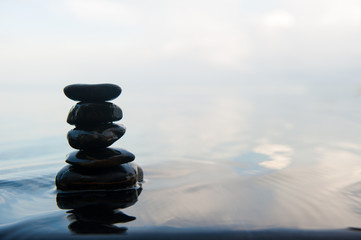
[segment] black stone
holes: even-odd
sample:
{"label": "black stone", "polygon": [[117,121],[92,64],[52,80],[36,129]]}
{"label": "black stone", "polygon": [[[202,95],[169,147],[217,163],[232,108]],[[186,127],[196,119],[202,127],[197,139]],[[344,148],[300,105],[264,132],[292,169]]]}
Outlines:
{"label": "black stone", "polygon": [[120,208],[122,209],[127,208],[133,205],[137,202],[138,198],[142,191],[142,188],[132,188],[130,189],[126,189],[107,191],[100,190],[90,191],[80,191],[62,192],[58,192],[56,198],[57,204],[60,209],[90,208],[95,208],[99,206],[104,206],[108,208],[116,209]]}
{"label": "black stone", "polygon": [[126,130],[124,126],[120,125],[112,124],[107,124],[94,127],[78,127],[73,129],[68,132],[67,137],[70,146],[76,149],[96,149],[108,147],[123,136]]}
{"label": "black stone", "polygon": [[71,153],[67,156],[66,162],[78,168],[107,168],[119,166],[121,164],[127,163],[132,161],[135,159],[135,155],[123,149],[115,148],[103,148],[105,149],[100,149],[96,151],[75,151]]}
{"label": "black stone", "polygon": [[67,122],[72,125],[81,126],[88,126],[100,124],[108,123],[122,119],[122,110],[116,105],[109,102],[99,103],[86,103],[80,102],[72,107],[67,118]]}
{"label": "black stone", "polygon": [[71,99],[76,101],[89,102],[102,102],[112,100],[118,97],[121,93],[121,88],[118,86],[114,84],[71,84],[73,85],[66,86],[63,91],[66,96]]}
{"label": "black stone", "polygon": [[132,221],[136,219],[135,217],[131,216],[129,216],[120,211],[115,211],[115,209],[109,208],[106,206],[96,205],[91,207],[77,208],[66,213],[70,213],[69,217],[78,221],[85,222],[90,222],[102,224],[109,224],[124,223]]}
{"label": "black stone", "polygon": [[113,168],[110,170],[95,169],[91,171],[88,169],[79,169],[74,167],[70,165],[66,166],[57,173],[56,180],[56,185],[58,189],[66,191],[71,190],[91,190],[104,189],[102,190],[111,189],[118,189],[131,188],[136,186],[137,182],[137,171],[129,162]]}
{"label": "black stone", "polygon": [[79,234],[122,234],[126,232],[128,228],[124,227],[119,227],[115,225],[102,224],[90,222],[73,221],[68,227],[69,230],[74,233]]}

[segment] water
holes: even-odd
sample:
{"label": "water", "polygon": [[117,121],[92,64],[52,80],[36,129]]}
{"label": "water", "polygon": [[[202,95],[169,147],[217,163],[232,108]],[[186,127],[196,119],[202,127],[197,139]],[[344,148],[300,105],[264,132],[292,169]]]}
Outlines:
{"label": "water", "polygon": [[[353,82],[322,84],[302,82],[278,85],[241,82],[230,84],[192,84],[165,85],[161,88],[149,86],[146,91],[131,83],[123,87],[123,95],[113,102],[123,108],[124,118],[121,122],[128,128],[125,136],[112,146],[125,148],[135,153],[137,163],[143,168],[146,179],[139,194],[132,191],[130,198],[108,196],[106,206],[128,200],[129,204],[119,210],[137,219],[129,222],[110,224],[121,234],[130,238],[149,236],[166,237],[173,234],[199,234],[201,238],[231,235],[258,238],[264,234],[278,238],[302,233],[306,236],[327,236],[360,237],[358,233],[347,228],[361,228],[361,134],[361,97],[358,91],[359,86]],[[0,234],[9,239],[58,237],[62,238],[78,236],[84,229],[80,226],[74,228],[70,210],[60,209],[54,182],[55,175],[65,164],[65,155],[72,150],[67,144],[65,134],[72,127],[64,123],[67,113],[73,103],[66,99],[59,87],[28,90],[10,89],[2,90],[2,99],[12,96],[21,96],[4,105],[1,129],[2,134],[0,156]],[[98,217],[102,210],[94,205],[86,210]]]}

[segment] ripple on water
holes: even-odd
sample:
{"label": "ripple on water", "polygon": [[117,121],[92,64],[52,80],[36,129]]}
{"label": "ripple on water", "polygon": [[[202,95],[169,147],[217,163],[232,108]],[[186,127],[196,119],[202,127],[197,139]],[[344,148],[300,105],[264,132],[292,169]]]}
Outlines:
{"label": "ripple on water", "polygon": [[[267,161],[265,157],[259,154],[250,157],[257,158],[256,163],[250,161],[248,165],[244,156],[233,161],[207,161],[192,159],[185,159],[162,161],[142,166],[145,172],[146,181],[142,195],[137,203],[129,211],[138,219],[132,223],[133,227],[145,226],[149,227],[162,226],[181,228],[218,226],[227,229],[242,229],[283,227],[290,228],[306,228],[310,229],[358,227],[358,215],[350,209],[344,197],[329,179],[332,174],[319,167],[313,166],[302,168],[267,169],[257,163]],[[63,211],[59,210],[56,204],[54,178],[58,170],[65,165],[62,158],[58,163],[49,165],[48,161],[54,161],[54,156],[47,156],[33,166],[24,164],[1,170],[5,172],[10,169],[5,178],[0,180],[0,200],[2,216],[0,224],[8,224],[34,218],[56,213],[56,218],[44,218],[52,222],[59,222],[61,217],[67,214]],[[355,185],[346,191],[356,198],[355,206],[359,198],[358,192],[360,185]],[[256,171],[251,174],[250,170]]]}
{"label": "ripple on water", "polygon": [[54,182],[54,176],[49,174],[43,176],[31,178],[12,180],[0,180],[0,196],[2,216],[0,220],[0,224],[9,223],[19,220],[25,217],[36,215],[57,209],[53,199],[55,195]]}
{"label": "ripple on water", "polygon": [[[209,226],[213,225],[247,229],[251,228],[274,227],[304,228],[309,229],[332,228],[345,228],[353,226],[359,226],[359,215],[353,210],[338,186],[338,179],[337,172],[328,171],[322,166],[313,165],[302,167],[267,170],[257,163],[247,164],[241,157],[232,162],[228,161],[211,162],[201,161],[170,161],[144,168],[147,173],[148,181],[143,195],[146,206],[152,206],[144,213],[148,223],[178,227],[195,225],[200,226]],[[263,162],[265,158],[257,154],[258,162]],[[355,198],[360,200],[360,196],[353,193]]]}
{"label": "ripple on water", "polygon": [[[63,163],[63,159],[59,157],[59,154],[39,154],[36,158],[30,154],[26,157],[19,154],[17,158],[11,159],[1,159],[0,176],[0,208],[2,217],[0,219],[0,224],[8,224],[29,217],[34,216],[56,210],[56,204],[54,203],[55,193],[54,181],[55,175],[58,170]],[[2,154],[6,156],[6,151],[3,150]]]}

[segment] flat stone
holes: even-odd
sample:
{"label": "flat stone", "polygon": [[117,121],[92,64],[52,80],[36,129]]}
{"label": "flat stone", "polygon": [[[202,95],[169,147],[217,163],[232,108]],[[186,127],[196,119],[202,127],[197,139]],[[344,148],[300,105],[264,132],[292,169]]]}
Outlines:
{"label": "flat stone", "polygon": [[106,224],[102,224],[90,222],[74,221],[69,224],[68,228],[72,233],[79,234],[123,234],[127,231],[127,227],[119,227],[115,225]]}
{"label": "flat stone", "polygon": [[101,126],[89,127],[78,127],[73,129],[68,132],[67,137],[70,146],[76,149],[96,149],[108,147],[123,136],[126,130],[123,125],[109,124],[99,125]]}
{"label": "flat stone", "polygon": [[105,149],[100,149],[96,151],[75,151],[71,153],[67,156],[66,162],[78,168],[109,168],[118,166],[121,164],[127,163],[132,161],[135,159],[135,155],[123,149],[117,148],[103,148]]}
{"label": "flat stone", "polygon": [[121,208],[122,209],[127,208],[133,205],[137,202],[138,198],[142,191],[142,187],[137,187],[135,188],[126,189],[107,191],[109,190],[78,191],[62,192],[58,192],[56,197],[56,201],[59,208],[62,209],[90,208],[95,208],[99,206],[103,206],[108,208],[117,209]]}
{"label": "flat stone", "polygon": [[120,87],[114,84],[73,84],[65,87],[63,91],[66,96],[71,99],[75,101],[90,102],[101,102],[108,101],[112,100],[116,98],[120,95],[122,91]]}
{"label": "flat stone", "polygon": [[111,224],[124,223],[132,221],[136,219],[135,217],[131,216],[129,216],[119,211],[115,211],[115,209],[100,205],[95,205],[91,207],[89,207],[77,208],[67,212],[69,217],[78,221],[83,222],[89,222],[103,224]]}
{"label": "flat stone", "polygon": [[122,119],[122,110],[116,105],[109,102],[99,103],[86,103],[80,102],[72,107],[68,115],[67,122],[72,125],[81,126],[85,126],[101,124],[108,123]]}
{"label": "flat stone", "polygon": [[92,172],[88,169],[84,169],[82,170],[70,165],[65,166],[64,168],[59,171],[56,177],[56,185],[58,189],[66,191],[71,190],[96,190],[103,189],[101,190],[112,189],[119,189],[132,188],[136,186],[137,182],[137,172],[131,164],[126,163],[119,166],[115,167],[110,170],[94,169]]}

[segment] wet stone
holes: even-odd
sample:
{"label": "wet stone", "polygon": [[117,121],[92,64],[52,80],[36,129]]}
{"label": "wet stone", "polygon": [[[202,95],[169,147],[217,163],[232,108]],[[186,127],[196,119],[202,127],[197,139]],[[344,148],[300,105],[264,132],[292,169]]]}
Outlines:
{"label": "wet stone", "polygon": [[[109,168],[118,166],[121,164],[127,163],[132,161],[135,159],[135,155],[123,149],[117,148],[103,148],[105,149],[100,149],[96,151],[75,151],[71,153],[67,156],[66,162],[78,168]],[[135,167],[136,172],[139,170]]]}
{"label": "wet stone", "polygon": [[90,102],[100,102],[109,101],[114,99],[118,97],[121,93],[121,88],[118,86],[114,84],[71,84],[73,85],[66,86],[63,91],[66,96],[70,99],[75,100],[73,101]]}
{"label": "wet stone", "polygon": [[104,206],[108,208],[116,209],[121,208],[125,208],[129,207],[133,205],[137,202],[138,198],[142,191],[142,188],[129,188],[131,189],[126,189],[107,191],[99,190],[89,191],[80,191],[62,192],[58,192],[56,198],[57,204],[60,209],[90,208],[95,208],[98,206]]}
{"label": "wet stone", "polygon": [[132,221],[136,219],[135,217],[131,216],[129,216],[121,212],[116,212],[115,209],[107,207],[107,206],[96,205],[91,207],[78,208],[67,212],[71,214],[69,217],[78,221],[84,222],[88,222],[104,224],[109,224],[124,223]]}
{"label": "wet stone", "polygon": [[68,115],[67,122],[72,125],[81,126],[88,126],[100,124],[108,123],[122,119],[122,110],[116,105],[109,102],[99,103],[86,103],[80,102],[72,107]]}
{"label": "wet stone", "polygon": [[128,228],[124,227],[119,227],[115,225],[103,224],[91,222],[73,221],[68,227],[69,230],[74,233],[79,234],[122,234],[126,232]]}
{"label": "wet stone", "polygon": [[73,129],[68,132],[67,137],[70,146],[76,149],[96,149],[108,147],[123,136],[126,130],[124,126],[120,125],[112,124],[105,124],[100,126],[90,127],[78,127]]}
{"label": "wet stone", "polygon": [[131,188],[136,186],[137,180],[137,172],[132,165],[126,163],[119,166],[115,167],[110,170],[108,169],[106,170],[98,169],[91,171],[87,169],[79,169],[69,165],[65,167],[59,171],[56,177],[56,185],[58,189],[66,191],[71,190],[85,190],[108,189],[118,189]]}

